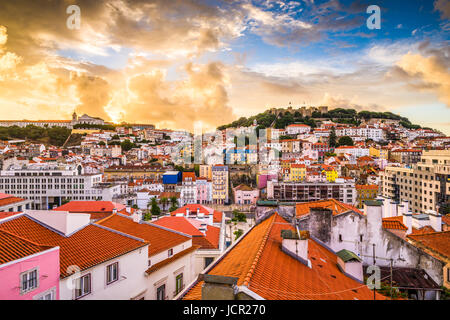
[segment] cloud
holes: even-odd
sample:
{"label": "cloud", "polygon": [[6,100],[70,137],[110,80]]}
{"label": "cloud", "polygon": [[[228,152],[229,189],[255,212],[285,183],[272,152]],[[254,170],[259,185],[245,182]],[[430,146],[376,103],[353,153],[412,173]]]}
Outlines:
{"label": "cloud", "polygon": [[171,81],[167,79],[166,70],[161,68],[155,68],[151,71],[134,74],[127,79],[127,88],[114,96],[106,109],[118,115],[117,121],[124,120],[135,122],[150,122],[173,128],[183,128],[193,130],[195,121],[202,121],[208,129],[214,128],[224,121],[228,122],[234,119],[233,111],[228,102],[228,94],[226,88],[228,80],[225,66],[217,61],[206,64],[196,64],[188,63],[183,67],[187,75],[184,79]]}
{"label": "cloud", "polygon": [[434,10],[436,11],[440,11],[441,20],[442,19],[450,19],[450,2],[447,0],[436,0],[434,3]]}
{"label": "cloud", "polygon": [[325,105],[332,109],[335,108],[349,108],[354,109],[358,111],[368,110],[373,111],[386,111],[386,108],[376,104],[364,105],[358,104],[351,100],[357,100],[357,96],[352,99],[346,98],[341,94],[334,96],[330,95],[329,93],[325,93],[321,102],[320,105]]}
{"label": "cloud", "polygon": [[412,80],[417,80],[421,82],[419,84],[415,83],[415,88],[420,88],[424,90],[429,90],[435,93],[441,101],[450,107],[450,73],[447,67],[440,62],[436,56],[425,57],[419,54],[413,54],[409,53],[405,55],[398,61],[397,66]]}

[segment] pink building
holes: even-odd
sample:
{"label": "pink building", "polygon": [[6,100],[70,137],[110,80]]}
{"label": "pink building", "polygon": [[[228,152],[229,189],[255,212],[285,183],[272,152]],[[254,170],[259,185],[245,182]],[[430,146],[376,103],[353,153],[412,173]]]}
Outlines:
{"label": "pink building", "polygon": [[250,187],[242,184],[234,188],[234,200],[236,204],[255,204],[259,197],[259,190],[257,189],[253,189]]}
{"label": "pink building", "polygon": [[197,204],[210,204],[212,201],[212,182],[208,180],[205,178],[197,178],[196,181],[196,200]]}
{"label": "pink building", "polygon": [[59,300],[59,280],[60,276],[59,247],[43,246],[16,236],[8,232],[0,230],[0,241],[1,245],[0,252],[0,300]]}

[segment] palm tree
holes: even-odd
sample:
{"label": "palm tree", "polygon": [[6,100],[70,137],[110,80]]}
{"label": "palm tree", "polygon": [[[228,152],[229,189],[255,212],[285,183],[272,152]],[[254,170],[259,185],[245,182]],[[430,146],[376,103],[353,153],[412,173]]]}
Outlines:
{"label": "palm tree", "polygon": [[160,201],[159,201],[161,205],[162,203],[163,209],[164,210],[166,210],[167,204],[169,203],[169,199],[166,197],[161,197]]}
{"label": "palm tree", "polygon": [[177,197],[173,196],[171,198],[170,196],[171,208],[170,207],[169,211],[175,211],[178,207],[178,201]]}

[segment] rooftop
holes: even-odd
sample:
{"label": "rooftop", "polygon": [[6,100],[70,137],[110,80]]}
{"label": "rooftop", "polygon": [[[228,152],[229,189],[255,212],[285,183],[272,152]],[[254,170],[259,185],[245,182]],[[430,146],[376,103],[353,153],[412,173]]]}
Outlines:
{"label": "rooftop", "polygon": [[[220,275],[238,278],[237,286],[246,286],[252,291],[265,299],[272,300],[316,300],[321,299],[325,300],[332,299],[336,300],[373,299],[373,293],[364,285],[346,276],[337,267],[337,255],[310,239],[309,244],[308,257],[312,263],[312,269],[298,260],[285,253],[281,249],[281,230],[294,229],[290,224],[276,213],[254,227],[245,235],[214,264],[206,273],[210,275]],[[201,288],[204,281],[197,281],[182,298],[186,300],[201,300]],[[377,294],[377,299],[384,299],[382,295]]]}
{"label": "rooftop", "polygon": [[70,275],[70,271],[69,266],[76,265],[80,267],[81,271],[148,245],[145,241],[124,235],[93,224],[89,224],[80,230],[68,236],[62,235],[46,225],[33,219],[26,215],[21,215],[6,221],[0,224],[0,230],[4,231],[42,246],[60,246],[60,269],[61,279]]}

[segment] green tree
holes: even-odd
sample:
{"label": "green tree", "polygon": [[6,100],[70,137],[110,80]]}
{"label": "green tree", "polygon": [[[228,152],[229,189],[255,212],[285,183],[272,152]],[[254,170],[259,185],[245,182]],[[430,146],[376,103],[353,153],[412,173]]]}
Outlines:
{"label": "green tree", "polygon": [[233,216],[232,221],[235,222],[246,222],[246,215],[244,213],[240,212],[237,210],[233,210]]}
{"label": "green tree", "polygon": [[177,197],[173,196],[171,197],[170,198],[171,207],[169,209],[170,212],[174,211],[178,209],[178,201]]}
{"label": "green tree", "polygon": [[237,229],[239,230],[234,231],[235,239],[236,240],[240,237],[242,236],[243,232],[243,230],[241,229]]}
{"label": "green tree", "polygon": [[121,143],[121,147],[124,152],[128,151],[135,147],[135,146],[131,141],[127,139],[128,140],[126,140]]}
{"label": "green tree", "polygon": [[336,147],[336,141],[337,135],[336,137],[335,127],[332,127],[329,138],[329,143],[328,143],[330,147]]}
{"label": "green tree", "polygon": [[169,203],[169,199],[166,197],[161,197],[160,200],[161,205],[162,203],[163,209],[164,210],[166,210],[167,204]]}
{"label": "green tree", "polygon": [[352,141],[351,137],[347,136],[345,136],[341,137],[338,141],[338,145],[341,146],[353,146],[354,144],[353,139]]}
{"label": "green tree", "polygon": [[151,208],[150,211],[152,215],[156,215],[156,216],[160,215],[161,211],[161,209],[159,207],[155,197],[154,196],[151,200],[151,205],[150,203]]}
{"label": "green tree", "polygon": [[146,212],[143,217],[143,220],[146,221],[150,221],[152,218],[152,214],[150,212]]}
{"label": "green tree", "polygon": [[107,144],[103,141],[101,141],[97,144],[100,146],[104,146]]}

